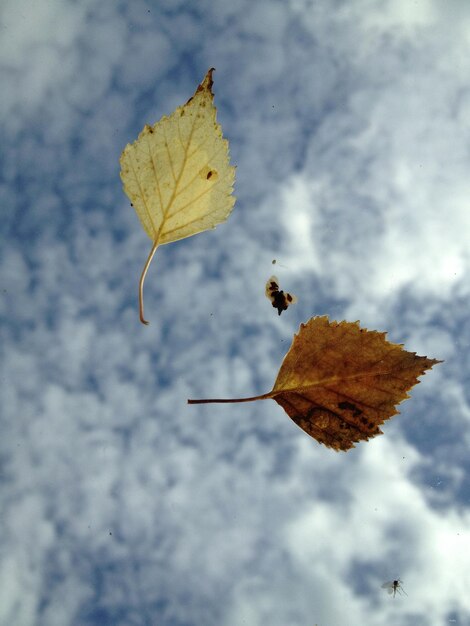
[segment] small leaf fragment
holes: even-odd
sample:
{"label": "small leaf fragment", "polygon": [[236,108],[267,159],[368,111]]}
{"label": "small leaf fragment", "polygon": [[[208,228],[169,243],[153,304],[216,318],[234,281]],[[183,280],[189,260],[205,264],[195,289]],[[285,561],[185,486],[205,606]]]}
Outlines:
{"label": "small leaf fragment", "polygon": [[404,350],[402,345],[392,343],[386,340],[386,333],[371,331],[360,327],[358,323],[329,321],[327,316],[312,317],[306,324],[302,324],[283,361],[272,391],[260,396],[230,400],[188,400],[188,403],[222,402],[241,402],[271,398],[281,405],[294,422],[307,433],[321,443],[336,450],[349,450],[360,440],[366,440],[383,433],[378,426],[397,413],[396,405],[409,397],[407,392],[418,382],[418,378],[434,365],[441,362]]}
{"label": "small leaf fragment", "polygon": [[279,317],[283,311],[287,310],[290,304],[293,304],[297,302],[297,297],[287,292],[285,292],[279,288],[279,279],[275,276],[271,276],[268,280],[265,287],[265,294],[272,304],[272,306],[278,310]]}
{"label": "small leaf fragment", "polygon": [[232,194],[236,168],[230,165],[228,141],[223,138],[221,127],[217,122],[212,90],[212,67],[186,104],[177,108],[169,117],[164,116],[153,126],[146,125],[135,142],[126,146],[120,159],[123,188],[135,210],[145,231],[154,243],[143,269],[139,285],[140,320],[147,325],[143,312],[143,285],[148,268],[158,246],[184,238],[212,228],[227,219],[235,203],[235,198]]}

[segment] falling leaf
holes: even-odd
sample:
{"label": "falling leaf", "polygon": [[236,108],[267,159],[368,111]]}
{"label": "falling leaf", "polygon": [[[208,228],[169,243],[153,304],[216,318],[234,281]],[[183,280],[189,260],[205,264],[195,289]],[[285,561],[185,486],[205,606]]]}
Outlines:
{"label": "falling leaf", "polygon": [[229,146],[216,119],[216,109],[213,103],[212,83],[213,67],[208,72],[194,94],[185,105],[179,107],[168,117],[164,116],[153,126],[146,125],[135,142],[126,146],[120,159],[123,187],[153,245],[142,272],[139,285],[139,298],[140,320],[145,324],[143,305],[143,285],[148,268],[158,246],[190,236],[214,227],[228,218],[236,199],[232,194],[236,168],[229,164]]}
{"label": "falling leaf", "polygon": [[279,279],[275,276],[271,276],[266,283],[265,292],[266,295],[271,302],[273,307],[278,309],[278,315],[281,315],[282,311],[286,311],[290,304],[297,302],[297,297],[279,289]]}
{"label": "falling leaf", "polygon": [[329,321],[327,316],[318,316],[301,325],[283,362],[272,390],[265,394],[249,398],[188,400],[190,404],[213,402],[245,402],[272,398],[281,405],[296,424],[319,442],[336,450],[349,450],[357,441],[366,440],[382,433],[379,427],[383,422],[397,413],[396,405],[409,397],[407,392],[418,382],[417,378],[440,361],[417,355],[403,349],[402,345],[386,341],[386,333],[371,331],[360,327],[358,323]]}

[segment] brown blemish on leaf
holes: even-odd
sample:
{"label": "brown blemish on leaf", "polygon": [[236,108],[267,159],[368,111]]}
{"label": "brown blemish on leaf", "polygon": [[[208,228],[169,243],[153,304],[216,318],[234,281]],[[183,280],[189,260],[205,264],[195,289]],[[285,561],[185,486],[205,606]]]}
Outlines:
{"label": "brown blemish on leaf", "polygon": [[354,416],[355,417],[359,417],[357,416],[362,415],[363,411],[354,405],[354,404],[347,401],[343,401],[339,403],[338,404],[338,408],[347,411],[352,411]]}
{"label": "brown blemish on leaf", "polygon": [[199,176],[203,179],[205,180],[209,180],[212,182],[214,182],[219,178],[217,170],[208,166],[204,166],[199,172]]}

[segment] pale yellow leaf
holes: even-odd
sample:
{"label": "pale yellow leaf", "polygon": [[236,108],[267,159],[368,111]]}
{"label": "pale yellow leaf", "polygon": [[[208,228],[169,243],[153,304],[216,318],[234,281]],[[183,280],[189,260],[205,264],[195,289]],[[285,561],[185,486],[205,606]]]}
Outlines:
{"label": "pale yellow leaf", "polygon": [[212,82],[212,69],[210,69],[192,97],[186,104],[177,108],[169,117],[165,116],[153,126],[146,125],[135,142],[126,146],[120,158],[123,187],[136,211],[144,229],[154,243],[142,273],[139,292],[140,298],[140,317],[144,324],[142,288],[146,272],[158,245],[175,241],[214,227],[228,218],[236,199],[232,194],[236,167],[230,166],[228,141],[222,137],[222,130],[216,119],[216,109],[213,103]]}

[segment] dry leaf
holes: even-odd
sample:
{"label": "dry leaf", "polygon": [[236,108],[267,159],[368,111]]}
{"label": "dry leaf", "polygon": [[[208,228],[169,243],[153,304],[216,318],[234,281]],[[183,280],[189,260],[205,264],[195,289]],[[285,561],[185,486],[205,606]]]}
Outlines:
{"label": "dry leaf", "polygon": [[229,146],[216,119],[216,109],[213,103],[212,82],[212,69],[210,69],[192,97],[186,104],[178,108],[168,117],[164,116],[153,126],[146,125],[135,142],[126,146],[120,159],[123,187],[136,211],[144,229],[154,243],[144,267],[139,284],[140,320],[146,324],[143,309],[143,285],[148,268],[158,246],[184,238],[214,227],[228,218],[236,199],[232,194],[236,168],[229,164]]}
{"label": "dry leaf", "polygon": [[279,279],[275,276],[271,276],[266,283],[265,292],[266,295],[271,302],[273,307],[278,309],[278,315],[281,315],[282,311],[286,311],[290,304],[297,302],[296,296],[279,289]]}
{"label": "dry leaf", "polygon": [[349,450],[358,441],[365,440],[382,433],[379,426],[397,412],[396,405],[409,397],[407,392],[418,382],[417,378],[440,361],[417,355],[403,349],[402,345],[390,343],[385,338],[386,334],[361,328],[358,323],[329,321],[327,316],[313,317],[307,323],[302,325],[283,361],[272,391],[256,397],[236,399],[187,400],[189,404],[215,402],[244,402],[272,398],[282,406],[295,423],[318,441],[337,450]]}

